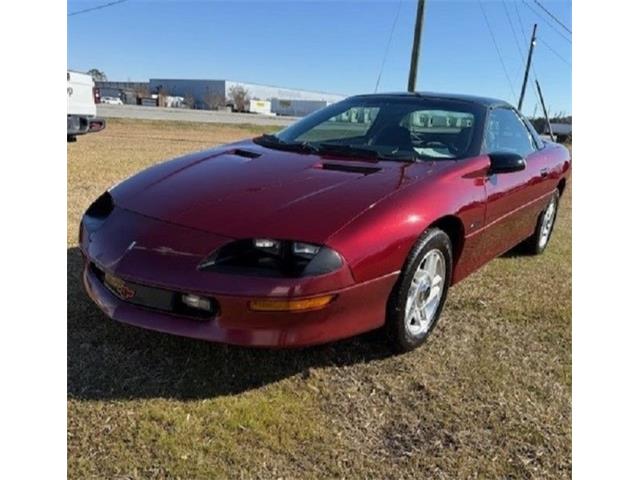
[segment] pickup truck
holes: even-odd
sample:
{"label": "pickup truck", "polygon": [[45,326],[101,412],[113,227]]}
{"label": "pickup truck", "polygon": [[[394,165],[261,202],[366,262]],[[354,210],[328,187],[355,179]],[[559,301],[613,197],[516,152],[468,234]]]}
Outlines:
{"label": "pickup truck", "polygon": [[105,128],[106,124],[104,119],[97,117],[96,113],[96,104],[99,100],[99,96],[91,76],[87,74],[71,71],[67,71],[67,96],[68,100],[67,117],[67,141],[72,142],[76,141],[76,136],[100,131]]}

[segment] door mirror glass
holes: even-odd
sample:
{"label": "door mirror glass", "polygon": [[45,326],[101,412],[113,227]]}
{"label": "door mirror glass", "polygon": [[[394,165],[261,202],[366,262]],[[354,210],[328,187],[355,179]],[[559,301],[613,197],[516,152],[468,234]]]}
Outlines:
{"label": "door mirror glass", "polygon": [[509,152],[497,152],[489,155],[490,159],[490,165],[489,174],[495,174],[515,172],[524,170],[526,167],[526,160],[518,154]]}

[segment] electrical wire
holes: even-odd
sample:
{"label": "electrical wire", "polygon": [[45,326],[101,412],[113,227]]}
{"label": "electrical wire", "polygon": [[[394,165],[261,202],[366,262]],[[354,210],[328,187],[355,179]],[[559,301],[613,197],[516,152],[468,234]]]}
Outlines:
{"label": "electrical wire", "polygon": [[383,57],[381,65],[375,86],[374,93],[377,93],[379,85],[384,68],[390,47],[393,36],[396,26],[402,4],[402,0],[398,0],[398,6],[395,17],[393,21],[388,40]]}
{"label": "electrical wire", "polygon": [[548,10],[537,0],[533,0],[535,4],[539,6],[542,10],[564,29],[570,34],[572,34],[572,31],[562,22]]}
{"label": "electrical wire", "polygon": [[[527,44],[527,35],[525,32],[524,27],[518,6],[517,2],[514,2],[514,5],[520,28],[523,38],[525,45]],[[532,68],[534,73],[534,77],[537,79],[537,73],[535,69],[535,65],[532,61]]]}
{"label": "electrical wire", "polygon": [[69,13],[68,16],[69,17],[86,13],[97,10],[102,9],[122,3],[123,3],[128,0],[117,0],[109,3],[104,4]]}
{"label": "electrical wire", "polygon": [[553,30],[561,37],[565,40],[571,44],[572,42],[570,38],[569,38],[561,32],[550,22],[536,10],[527,2],[524,0],[522,0],[522,4],[523,2],[533,13],[539,17]]}
{"label": "electrical wire", "polygon": [[[517,3],[514,3],[518,19],[523,37],[526,42],[526,36],[524,28]],[[534,91],[536,94],[536,111],[539,104],[543,111],[545,110],[542,107],[542,101],[540,93],[538,90],[536,85]],[[532,61],[532,68],[536,84],[537,83],[539,83],[534,63]],[[539,37],[536,37],[536,40],[540,39],[544,44],[548,46],[548,45],[544,40]],[[551,111],[550,107],[546,109],[549,114],[549,118],[551,118]],[[534,87],[532,84],[532,88]]]}
{"label": "electrical wire", "polygon": [[[502,0],[502,5],[503,5],[514,40],[518,48],[522,62],[523,68],[526,69],[526,61],[525,57],[524,52],[521,48],[519,39],[512,21],[511,16],[507,7],[505,0]],[[536,78],[535,71],[533,77],[529,77],[528,80],[530,88],[534,89],[533,78]],[[538,105],[538,100],[536,99],[534,106],[534,118]],[[524,36],[524,44],[526,48],[526,36]],[[533,62],[532,65],[533,68]]]}
{"label": "electrical wire", "polygon": [[540,38],[541,43],[544,45],[562,61],[569,66],[571,66],[571,62],[567,60],[552,47],[544,39]]}
{"label": "electrical wire", "polygon": [[522,50],[518,36],[516,34],[514,26],[511,19],[511,16],[508,10],[505,0],[502,0],[502,4],[504,8],[508,21],[510,28],[515,40],[516,45],[520,54],[523,63],[525,63],[525,60],[523,50]]}
{"label": "electrical wire", "polygon": [[514,90],[513,85],[501,53],[496,39],[483,6],[482,4],[482,0],[478,0],[478,3],[482,12],[484,18],[495,48],[499,59],[503,69],[505,75],[509,84],[510,89],[514,99],[514,101],[517,101],[517,97]]}

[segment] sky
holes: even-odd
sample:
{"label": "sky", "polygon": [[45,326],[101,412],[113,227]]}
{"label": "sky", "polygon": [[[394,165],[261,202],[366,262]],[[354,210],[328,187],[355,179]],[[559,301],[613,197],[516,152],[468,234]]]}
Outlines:
{"label": "sky", "polygon": [[[68,69],[82,71],[97,68],[105,72],[109,80],[145,81],[151,78],[224,79],[352,95],[373,92],[380,74],[378,92],[406,90],[416,12],[416,0],[358,1],[209,1],[129,0],[108,7],[67,17]],[[420,91],[462,93],[495,97],[516,104],[521,88],[527,51],[533,23],[539,23],[531,77],[539,80],[550,114],[571,114],[571,34],[556,22],[533,0],[427,0],[416,89]],[[571,1],[536,0],[570,30],[572,18]],[[68,14],[109,3],[115,0],[68,0]],[[542,114],[531,82],[527,89],[523,110],[526,115]]]}

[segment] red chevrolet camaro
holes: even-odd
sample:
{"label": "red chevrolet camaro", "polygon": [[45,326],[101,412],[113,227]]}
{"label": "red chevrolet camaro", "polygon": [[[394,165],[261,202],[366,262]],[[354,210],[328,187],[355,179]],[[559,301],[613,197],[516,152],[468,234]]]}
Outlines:
{"label": "red chevrolet camaro", "polygon": [[279,132],[195,153],[153,166],[104,192],[86,211],[80,227],[80,245],[86,262],[82,280],[90,297],[111,318],[129,324],[188,337],[251,346],[302,346],[331,341],[384,327],[395,349],[405,352],[422,344],[436,325],[450,287],[493,258],[517,246],[535,255],[547,247],[570,168],[570,154],[564,146],[542,140],[521,113],[503,101],[459,95],[403,93],[354,96],[316,112]]}

